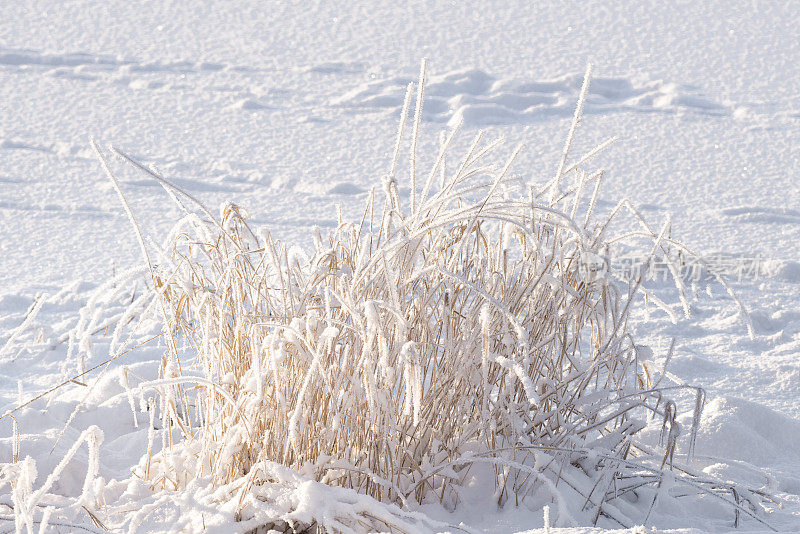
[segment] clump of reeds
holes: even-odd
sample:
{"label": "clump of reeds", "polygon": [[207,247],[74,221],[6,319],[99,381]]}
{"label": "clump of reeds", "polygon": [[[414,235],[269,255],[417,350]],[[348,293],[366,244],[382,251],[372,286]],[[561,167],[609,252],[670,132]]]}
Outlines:
{"label": "clump of reeds", "polygon": [[[642,519],[623,497],[633,492],[663,499],[662,485],[679,483],[726,501],[739,512],[754,515],[737,491],[686,470],[671,470],[679,432],[675,404],[663,396],[669,388],[654,383],[626,326],[642,279],[624,285],[607,273],[586,270],[618,238],[611,235],[610,224],[628,204],[623,201],[604,219],[594,213],[603,174],[585,170],[589,160],[610,142],[568,164],[589,81],[589,70],[555,177],[514,197],[504,191],[519,148],[501,166],[486,163],[498,143],[485,143],[480,132],[457,163],[447,154],[458,127],[449,132],[430,171],[422,175],[415,166],[423,92],[424,64],[412,123],[408,203],[400,199],[398,162],[413,89],[409,86],[389,172],[369,195],[362,219],[354,223],[342,221],[327,237],[318,232],[309,255],[250,227],[242,207],[224,204],[218,217],[152,170],[116,152],[160,182],[183,208],[187,199],[196,205],[174,230],[160,256],[152,263],[139,233],[150,270],[153,294],[164,318],[167,343],[159,380],[140,385],[158,393],[150,403],[151,430],[147,455],[134,472],[157,489],[179,489],[198,477],[238,489],[236,518],[254,517],[246,497],[277,478],[265,475],[265,466],[285,465],[309,480],[350,489],[407,509],[414,503],[440,502],[451,509],[459,505],[459,491],[477,463],[491,466],[497,504],[518,503],[540,492],[557,501],[557,521],[564,524],[579,510],[626,526]],[[669,257],[670,247],[680,246],[667,236],[668,224],[656,232],[631,208],[642,229],[624,235],[651,239],[647,254]],[[664,420],[663,451],[651,451],[633,439],[651,416]],[[154,455],[155,416],[161,419],[163,449]],[[696,432],[704,397],[698,390],[691,435]],[[585,499],[577,510],[562,493],[566,491]],[[689,309],[680,280],[676,280],[685,309]],[[314,518],[321,530],[339,529]],[[177,428],[185,443],[172,443]]]}

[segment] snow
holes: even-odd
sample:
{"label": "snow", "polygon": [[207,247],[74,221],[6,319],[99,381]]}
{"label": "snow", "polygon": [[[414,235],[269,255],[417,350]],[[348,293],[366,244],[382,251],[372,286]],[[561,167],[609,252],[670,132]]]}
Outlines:
{"label": "snow", "polygon": [[[698,251],[761,259],[761,274],[732,284],[754,321],[753,340],[739,319],[736,307],[720,287],[697,286],[688,319],[667,284],[654,284],[653,293],[674,309],[677,322],[655,307],[632,318],[636,341],[652,346],[657,370],[675,337],[669,380],[706,387],[708,399],[697,440],[695,468],[721,478],[767,486],[784,504],[766,517],[779,531],[800,532],[800,262],[797,245],[800,240],[800,91],[797,7],[790,2],[749,1],[533,2],[290,3],[128,2],[117,0],[19,0],[0,3],[0,415],[62,382],[68,347],[90,341],[64,337],[80,317],[83,331],[103,333],[107,317],[78,316],[94,289],[142,262],[136,237],[91,148],[90,139],[116,146],[159,171],[210,207],[234,200],[277,236],[307,247],[315,226],[325,231],[335,226],[337,204],[346,218],[359,219],[366,196],[388,170],[407,85],[416,80],[420,57],[429,61],[418,151],[427,170],[438,152],[440,130],[463,121],[464,132],[453,144],[463,148],[480,127],[489,138],[501,137],[526,144],[510,171],[516,180],[546,183],[555,172],[588,60],[595,68],[574,153],[582,154],[609,137],[619,137],[597,160],[606,171],[599,209],[611,210],[619,199],[627,196],[656,227],[672,215],[671,235]],[[104,437],[97,467],[105,480],[125,480],[148,446],[146,413],[135,423],[120,374],[88,374],[18,412],[20,454],[37,461],[36,491],[80,437],[96,424]],[[454,513],[424,509],[433,519],[487,531],[544,532],[541,507],[496,510],[479,484],[467,505]],[[117,162],[111,162],[144,232],[158,243],[181,214],[156,182]],[[665,532],[688,533],[732,530],[732,516],[691,507],[664,511],[651,523]],[[83,480],[93,455],[79,448],[53,487],[64,494],[93,496]],[[154,380],[163,347],[147,346],[110,364]],[[307,506],[325,501],[325,492],[304,480],[285,499]],[[9,462],[16,447],[11,420],[0,420],[0,462]],[[87,370],[114,355],[112,340],[94,337]],[[161,529],[165,513],[143,518],[142,529]],[[577,524],[552,534],[602,532]],[[765,526],[743,518],[742,531],[761,531]],[[225,532],[224,511],[217,511],[216,528]],[[411,195],[407,184],[397,184],[405,202]],[[136,299],[135,288],[111,287]],[[130,503],[143,488],[130,488]],[[83,406],[65,429],[74,407]],[[655,444],[659,429],[648,429]],[[695,399],[677,399],[691,408]]]}

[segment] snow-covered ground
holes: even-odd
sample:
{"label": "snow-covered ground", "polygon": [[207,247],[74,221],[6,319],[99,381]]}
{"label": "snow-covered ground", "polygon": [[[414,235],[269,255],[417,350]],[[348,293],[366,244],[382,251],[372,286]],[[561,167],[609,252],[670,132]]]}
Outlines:
{"label": "snow-covered ground", "polygon": [[[763,1],[515,2],[246,2],[74,0],[0,1],[0,414],[59,383],[66,349],[63,338],[92,289],[141,261],[134,233],[90,146],[90,139],[111,143],[160,171],[211,207],[229,199],[247,207],[255,224],[268,226],[278,237],[308,245],[311,228],[335,226],[337,203],[349,218],[359,217],[367,193],[387,170],[406,84],[415,79],[421,56],[430,62],[420,154],[430,164],[441,130],[463,118],[466,132],[456,144],[464,147],[477,129],[526,144],[513,170],[518,179],[542,184],[553,175],[588,60],[596,67],[576,148],[578,154],[612,135],[620,139],[596,160],[607,172],[601,207],[627,196],[658,226],[671,213],[674,237],[708,256],[721,253],[759,261],[760,272],[732,284],[752,316],[755,336],[751,340],[730,299],[718,288],[693,302],[692,317],[672,323],[663,311],[634,316],[633,333],[662,361],[673,336],[677,342],[669,379],[704,386],[709,394],[693,466],[717,477],[767,487],[783,505],[763,518],[780,531],[800,532],[800,21],[796,3]],[[45,398],[16,413],[21,433],[20,452],[37,460],[41,482],[85,428],[98,423],[105,433],[100,472],[107,478],[123,479],[146,447],[146,431],[133,429],[127,401],[106,403],[122,387],[112,380],[93,388],[83,409],[51,452],[60,430],[87,389],[74,383],[55,392],[45,412]],[[158,240],[178,218],[178,211],[156,183],[115,162],[114,167],[145,231]],[[477,500],[449,518],[432,509],[430,515],[490,532],[521,531],[543,526],[540,510],[496,509]],[[732,517],[710,519],[692,507],[664,511],[650,523],[661,529],[694,528],[698,532],[732,529]],[[137,351],[124,365],[152,376],[159,349]],[[0,462],[10,461],[13,445],[11,420],[0,420]],[[106,359],[101,341],[88,368]],[[60,489],[80,488],[81,470]],[[741,529],[758,530],[766,527],[743,518]]]}

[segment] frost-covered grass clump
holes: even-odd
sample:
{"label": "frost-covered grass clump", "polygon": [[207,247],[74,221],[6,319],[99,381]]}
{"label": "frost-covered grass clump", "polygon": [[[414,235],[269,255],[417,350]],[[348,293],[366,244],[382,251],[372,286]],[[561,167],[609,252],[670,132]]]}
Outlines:
{"label": "frost-covered grass clump", "polygon": [[[729,504],[739,513],[754,515],[745,490],[700,477],[688,469],[672,469],[679,431],[675,405],[652,376],[626,326],[642,280],[625,283],[586,268],[618,240],[609,227],[626,205],[624,201],[602,220],[594,214],[603,174],[586,170],[589,161],[606,143],[569,164],[571,147],[589,82],[588,74],[556,173],[551,180],[512,195],[506,185],[519,147],[506,162],[490,162],[496,146],[479,135],[458,159],[448,152],[458,127],[449,132],[431,169],[423,174],[415,167],[424,81],[423,68],[413,116],[408,175],[397,168],[413,89],[409,86],[390,170],[369,196],[361,221],[343,221],[328,235],[316,234],[309,254],[250,227],[244,209],[227,203],[217,217],[153,171],[117,152],[159,181],[181,206],[194,202],[158,257],[149,258],[153,307],[162,311],[167,347],[158,379],[136,386],[156,393],[148,404],[151,428],[147,453],[133,472],[155,490],[184,491],[203,480],[219,488],[215,499],[243,523],[301,530],[315,525],[324,531],[368,530],[426,525],[424,518],[409,512],[420,504],[439,503],[450,509],[459,507],[462,488],[477,477],[491,487],[497,505],[554,502],[557,524],[604,521],[628,526],[644,520],[658,499],[703,494]],[[267,522],[261,507],[282,483],[308,492],[319,484],[344,488],[387,505],[294,509]],[[646,254],[669,256],[668,224],[656,232],[632,209],[641,226],[621,238],[650,238]],[[652,417],[663,421],[663,449],[658,452],[636,442],[636,435]],[[702,390],[698,390],[691,436],[696,432],[703,403]],[[410,198],[404,203],[397,187],[402,178],[410,183]],[[158,447],[157,417],[160,421],[162,448]],[[679,278],[678,292],[688,309]]]}

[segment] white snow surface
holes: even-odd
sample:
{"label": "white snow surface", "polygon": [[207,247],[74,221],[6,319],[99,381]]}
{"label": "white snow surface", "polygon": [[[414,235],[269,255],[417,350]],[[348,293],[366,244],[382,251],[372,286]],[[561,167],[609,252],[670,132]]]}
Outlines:
{"label": "white snow surface", "polygon": [[[800,532],[800,65],[800,10],[795,2],[646,0],[625,2],[319,2],[52,0],[0,2],[0,414],[58,384],[66,349],[62,338],[92,290],[121,271],[142,264],[134,233],[90,146],[90,138],[116,146],[152,166],[211,207],[229,199],[247,208],[255,225],[264,225],[280,238],[308,246],[312,227],[329,228],[336,223],[336,203],[351,220],[359,217],[366,194],[387,170],[406,84],[415,79],[420,57],[428,57],[430,73],[419,152],[429,164],[441,130],[463,118],[466,134],[457,142],[464,146],[477,129],[527,144],[512,170],[521,181],[543,183],[553,176],[588,60],[596,67],[575,152],[580,153],[613,134],[620,138],[596,162],[607,171],[602,207],[627,196],[658,226],[671,213],[674,237],[698,251],[761,259],[762,274],[732,284],[752,316],[755,336],[750,340],[733,303],[718,287],[692,304],[692,316],[684,319],[667,286],[656,290],[679,311],[676,325],[662,311],[635,314],[632,330],[662,364],[671,338],[677,340],[669,380],[703,386],[709,392],[693,466],[719,478],[764,486],[783,504],[763,518],[779,531]],[[18,412],[21,454],[36,459],[40,484],[83,430],[96,423],[104,432],[100,470],[105,479],[125,479],[146,448],[146,431],[134,426],[116,374],[92,388],[82,409],[51,452],[61,428],[88,390],[74,383]],[[488,532],[544,532],[541,510],[508,506],[498,511],[478,487],[465,506],[453,513],[425,508],[431,518]],[[156,183],[115,161],[114,168],[146,233],[157,241],[177,220],[178,211]],[[733,530],[732,514],[718,516],[690,506],[662,512],[649,523],[661,532],[689,534]],[[57,488],[66,495],[81,488],[87,455],[81,450]],[[119,362],[145,376],[156,375],[157,347]],[[13,444],[11,420],[0,420],[0,462],[10,462]],[[552,534],[620,533],[575,525]],[[743,519],[738,531],[762,531],[765,525]],[[87,368],[106,359],[102,343]],[[157,531],[164,512],[141,527]],[[34,349],[20,351],[20,339]]]}

